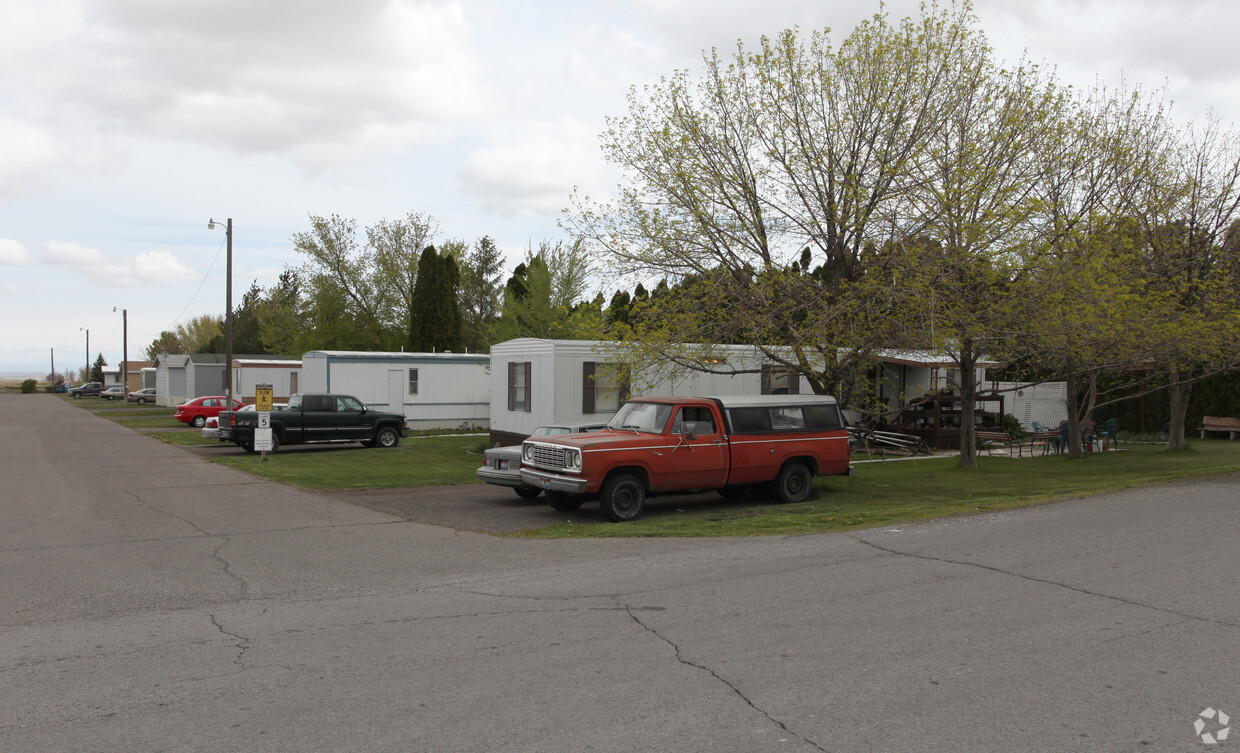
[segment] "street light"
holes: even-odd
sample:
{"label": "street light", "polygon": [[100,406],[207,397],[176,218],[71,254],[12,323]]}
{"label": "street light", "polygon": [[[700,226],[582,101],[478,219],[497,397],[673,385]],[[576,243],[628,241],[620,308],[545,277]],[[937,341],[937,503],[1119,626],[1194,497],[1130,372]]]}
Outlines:
{"label": "street light", "polygon": [[[232,275],[233,229],[232,219],[228,218],[225,225],[227,241],[226,301],[225,334],[226,360],[224,372],[224,385],[230,406],[232,405],[233,393],[231,366],[233,346],[232,333],[232,320],[233,316],[232,303]],[[208,229],[214,230],[218,223],[212,217],[208,224]]]}
{"label": "street light", "polygon": [[[123,392],[125,404],[128,404],[127,363],[128,359],[127,354],[127,309],[122,310],[123,320],[123,359],[121,365],[121,384]],[[113,312],[117,312],[118,308],[114,306]]]}
{"label": "street light", "polygon": [[83,381],[89,381],[90,370],[89,345],[89,329],[80,327],[79,330],[86,332],[86,365],[83,377]]}

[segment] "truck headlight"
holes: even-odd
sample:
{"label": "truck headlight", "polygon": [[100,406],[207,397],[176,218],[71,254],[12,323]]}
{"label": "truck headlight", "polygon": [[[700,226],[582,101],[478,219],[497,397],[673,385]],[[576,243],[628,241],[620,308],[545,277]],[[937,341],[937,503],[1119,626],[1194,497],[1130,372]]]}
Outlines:
{"label": "truck headlight", "polygon": [[582,456],[580,450],[574,449],[570,449],[565,452],[564,462],[566,470],[580,472],[582,468]]}
{"label": "truck headlight", "polygon": [[534,457],[533,448],[531,445],[525,444],[522,448],[522,454],[524,460],[532,462]]}

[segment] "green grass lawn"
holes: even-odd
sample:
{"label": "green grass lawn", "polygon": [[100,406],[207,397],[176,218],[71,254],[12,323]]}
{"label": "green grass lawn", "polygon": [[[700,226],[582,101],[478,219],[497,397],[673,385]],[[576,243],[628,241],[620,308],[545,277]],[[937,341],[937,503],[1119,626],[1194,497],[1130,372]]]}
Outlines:
{"label": "green grass lawn", "polygon": [[482,464],[481,436],[449,436],[405,438],[396,448],[364,448],[357,444],[325,445],[308,446],[305,451],[268,453],[264,462],[259,454],[215,458],[215,462],[274,481],[310,489],[327,490],[403,487],[411,486],[476,483],[475,469]]}
{"label": "green grass lawn", "polygon": [[517,534],[529,537],[746,536],[803,534],[880,526],[946,516],[1001,510],[1193,477],[1228,475],[1240,472],[1240,443],[1223,440],[1196,440],[1187,452],[1172,453],[1157,445],[1126,446],[1120,451],[1087,455],[1084,459],[1073,459],[1064,455],[1018,459],[982,456],[979,469],[960,469],[957,456],[859,464],[853,477],[816,478],[817,497],[803,504],[783,505],[756,500],[750,505],[695,514],[690,503],[678,508],[683,514],[653,516],[622,524],[601,526],[557,526]]}
{"label": "green grass lawn", "polygon": [[[1190,478],[1228,475],[1240,472],[1240,442],[1211,439],[1192,441],[1190,450],[1171,454],[1161,445],[1121,444],[1121,450],[1073,459],[1063,455],[1018,459],[982,456],[979,469],[961,469],[955,456],[856,464],[855,476],[815,479],[816,496],[803,504],[781,505],[757,495],[738,503],[695,510],[692,501],[668,511],[664,504],[675,497],[655,498],[648,517],[617,525],[557,526],[514,534],[523,538],[788,535],[864,528],[956,515],[1008,509],[1093,494]],[[270,453],[264,462],[257,454],[213,458],[215,462],[277,482],[318,490],[415,487],[425,485],[474,483],[486,437],[466,435],[411,436],[392,449],[362,448],[358,445],[324,445],[303,451]],[[138,430],[182,426],[171,418],[172,409],[103,410],[91,406],[97,414]],[[199,429],[187,428],[180,431],[151,432],[152,436],[174,445],[216,445],[216,440],[204,440]]]}

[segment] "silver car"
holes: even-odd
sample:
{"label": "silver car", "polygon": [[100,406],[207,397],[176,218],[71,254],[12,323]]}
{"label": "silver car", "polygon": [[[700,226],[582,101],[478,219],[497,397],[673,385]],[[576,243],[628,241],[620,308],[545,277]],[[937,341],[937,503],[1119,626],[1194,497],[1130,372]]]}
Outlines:
{"label": "silver car", "polygon": [[[536,497],[541,493],[540,489],[526,485],[520,477],[521,453],[521,444],[489,449],[484,452],[484,464],[477,469],[476,473],[480,480],[490,484],[511,487],[519,497],[530,499]],[[606,423],[540,426],[535,429],[530,436],[534,437],[598,431],[606,428]]]}

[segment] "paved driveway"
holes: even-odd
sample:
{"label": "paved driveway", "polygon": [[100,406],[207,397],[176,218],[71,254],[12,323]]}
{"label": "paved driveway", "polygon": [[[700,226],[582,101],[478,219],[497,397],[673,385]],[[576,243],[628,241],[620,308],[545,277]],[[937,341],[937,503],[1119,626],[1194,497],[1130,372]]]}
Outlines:
{"label": "paved driveway", "polygon": [[[343,496],[307,493],[249,478],[90,415],[51,396],[0,396],[0,673],[0,750],[25,751],[1010,751],[1224,751],[1238,740],[1205,747],[1192,726],[1206,708],[1240,715],[1239,482],[1233,478],[1129,492],[1014,512],[847,534],[737,540],[518,541],[421,523],[364,507]],[[1202,722],[1207,733],[1220,731],[1216,714]]]}

